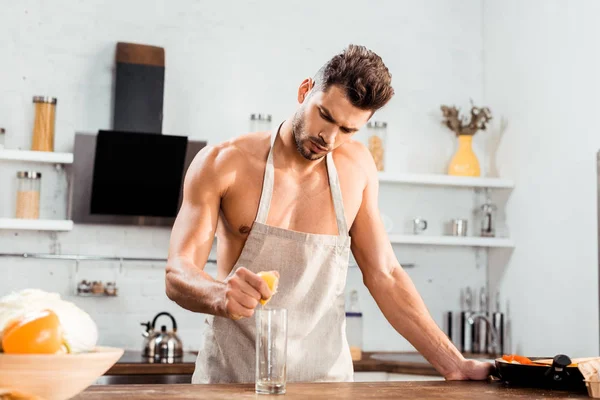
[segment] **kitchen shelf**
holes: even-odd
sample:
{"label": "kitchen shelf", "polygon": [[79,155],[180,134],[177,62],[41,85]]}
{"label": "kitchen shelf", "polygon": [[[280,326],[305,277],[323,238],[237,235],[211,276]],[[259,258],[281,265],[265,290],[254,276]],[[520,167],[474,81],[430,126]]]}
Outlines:
{"label": "kitchen shelf", "polygon": [[472,188],[485,188],[508,189],[514,188],[514,184],[513,180],[498,178],[472,177],[467,177],[453,176],[441,174],[397,174],[381,172],[379,175],[379,181],[382,183],[394,183],[433,186],[446,186]]}
{"label": "kitchen shelf", "polygon": [[514,242],[508,238],[497,238],[477,237],[439,236],[416,235],[389,234],[389,239],[392,244],[403,244],[426,245],[457,246],[482,247],[510,248],[514,248]]}
{"label": "kitchen shelf", "polygon": [[12,150],[0,149],[0,160],[13,161],[18,161],[42,163],[63,164],[73,164],[73,153],[46,152],[38,151]]}
{"label": "kitchen shelf", "polygon": [[0,218],[0,229],[17,230],[26,230],[49,231],[69,231],[73,229],[73,221],[69,220],[52,220],[30,219],[18,219]]}

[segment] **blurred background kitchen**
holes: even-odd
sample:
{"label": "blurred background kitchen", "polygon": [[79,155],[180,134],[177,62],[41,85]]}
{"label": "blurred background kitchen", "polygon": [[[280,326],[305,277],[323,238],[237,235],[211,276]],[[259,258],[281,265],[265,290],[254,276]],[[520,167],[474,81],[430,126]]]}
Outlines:
{"label": "blurred background kitchen", "polygon": [[[350,43],[363,44],[380,55],[391,71],[396,94],[390,103],[371,118],[378,126],[366,127],[357,135],[381,160],[380,202],[382,215],[396,254],[416,284],[436,322],[461,346],[461,311],[499,313],[504,353],[550,356],[562,352],[573,357],[596,355],[599,349],[597,159],[600,139],[595,118],[600,105],[599,1],[560,0],[294,1],[157,1],[85,2],[25,0],[18,2],[3,0],[0,18],[0,146],[0,296],[30,287],[58,293],[87,311],[99,326],[99,344],[142,350],[141,325],[163,310],[174,315],[185,350],[198,351],[204,318],[172,304],[165,295],[164,271],[170,228],[149,218],[122,217],[132,210],[106,209],[106,218],[93,219],[85,204],[133,195],[121,186],[94,186],[94,144],[84,143],[100,131],[119,131],[127,119],[141,117],[124,106],[126,92],[148,89],[158,121],[158,133],[186,138],[188,152],[255,129],[272,129],[295,111],[297,85]],[[412,346],[391,328],[362,283],[360,269],[351,264],[347,284],[348,301],[358,298],[359,323],[348,326],[362,351],[412,351]],[[476,132],[471,146],[480,166],[479,177],[458,177],[448,172],[456,154],[461,151],[457,135],[444,122],[441,106],[456,107],[469,119],[472,107],[488,107],[492,117],[485,129]],[[143,67],[132,75],[118,66],[130,53],[118,54],[118,42],[160,47],[150,69]],[[120,164],[95,166],[95,174],[111,173],[119,183],[139,184],[151,175],[151,166],[135,168],[122,159]],[[143,163],[143,154],[152,154],[154,163],[169,163],[171,152],[153,153],[136,141],[127,143],[132,159]],[[148,73],[161,84],[147,86],[126,79]],[[162,195],[158,190],[139,209],[150,210]],[[89,199],[91,187],[105,197]],[[43,125],[54,118],[54,133]],[[205,269],[213,275],[217,266],[210,262]]]}

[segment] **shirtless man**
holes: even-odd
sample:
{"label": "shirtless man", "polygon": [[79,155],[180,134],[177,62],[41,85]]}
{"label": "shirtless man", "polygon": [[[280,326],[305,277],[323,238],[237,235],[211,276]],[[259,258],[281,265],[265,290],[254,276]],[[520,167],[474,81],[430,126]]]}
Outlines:
{"label": "shirtless man", "polygon": [[[260,299],[271,298],[269,306],[288,308],[288,381],[351,381],[354,372],[345,332],[344,291],[350,248],[358,264],[365,284],[389,322],[402,335],[448,380],[487,379],[492,365],[465,359],[434,322],[411,280],[396,258],[383,226],[378,208],[378,174],[370,152],[352,137],[393,95],[390,73],[379,56],[364,47],[351,45],[324,65],[313,79],[308,77],[299,86],[297,96],[299,105],[293,116],[271,132],[251,133],[202,150],[195,158],[185,178],[183,203],[173,228],[166,272],[166,294],[184,309],[207,314],[203,348],[199,352],[192,383],[254,382],[255,332],[253,315]],[[216,231],[218,270],[216,280],[203,271]],[[281,275],[278,292],[273,298],[265,282],[255,273],[273,269]]]}

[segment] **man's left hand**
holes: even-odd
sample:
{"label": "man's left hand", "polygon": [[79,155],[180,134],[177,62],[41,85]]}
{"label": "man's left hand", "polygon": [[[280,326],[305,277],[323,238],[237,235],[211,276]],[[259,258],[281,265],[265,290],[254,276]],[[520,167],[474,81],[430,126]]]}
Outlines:
{"label": "man's left hand", "polygon": [[472,360],[467,359],[462,362],[458,370],[452,372],[445,377],[446,380],[487,380],[489,376],[493,374],[495,367],[494,365],[488,362],[483,362]]}

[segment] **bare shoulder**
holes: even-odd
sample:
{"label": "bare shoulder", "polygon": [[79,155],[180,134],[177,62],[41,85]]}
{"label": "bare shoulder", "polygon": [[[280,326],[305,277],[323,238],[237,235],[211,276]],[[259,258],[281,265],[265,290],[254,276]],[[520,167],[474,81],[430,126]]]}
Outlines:
{"label": "bare shoulder", "polygon": [[335,163],[341,177],[349,176],[353,179],[361,183],[364,187],[373,179],[377,180],[377,170],[372,156],[367,147],[357,140],[350,140],[334,151],[333,155]]}
{"label": "bare shoulder", "polygon": [[259,132],[242,135],[214,145],[208,145],[196,154],[186,174],[186,186],[208,185],[223,194],[234,179],[237,172],[245,170],[257,161],[255,160],[266,159],[270,143],[270,137],[268,133]]}

